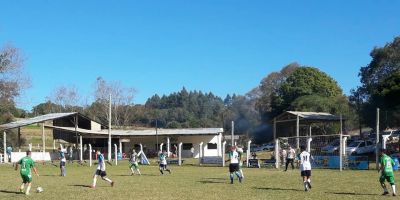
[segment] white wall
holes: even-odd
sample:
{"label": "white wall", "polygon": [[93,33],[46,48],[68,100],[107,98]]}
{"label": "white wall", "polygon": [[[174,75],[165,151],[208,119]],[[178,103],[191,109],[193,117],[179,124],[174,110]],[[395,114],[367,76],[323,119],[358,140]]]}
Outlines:
{"label": "white wall", "polygon": [[[197,158],[199,157],[199,144],[203,141],[204,156],[218,156],[218,142],[219,140],[218,135],[189,135],[187,136],[178,136],[175,141],[171,141],[171,143],[192,143],[194,148],[194,157]],[[143,148],[148,150],[150,149],[154,151],[156,150],[155,146],[156,140],[155,136],[143,136],[139,137],[130,137],[130,142],[124,144],[123,152],[128,153],[129,150],[133,148],[135,144],[141,144],[145,147]],[[163,149],[167,150],[166,149],[167,142],[166,139],[167,136],[158,136],[159,140],[159,144],[164,143]],[[187,158],[192,156],[190,150],[182,150],[182,157]],[[217,149],[207,149],[207,143],[217,143]],[[174,148],[171,144],[170,150],[173,151]]]}

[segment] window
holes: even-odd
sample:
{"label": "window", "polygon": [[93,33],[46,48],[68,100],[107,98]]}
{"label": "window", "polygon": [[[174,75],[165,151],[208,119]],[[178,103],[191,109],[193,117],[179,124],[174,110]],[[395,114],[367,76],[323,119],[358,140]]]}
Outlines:
{"label": "window", "polygon": [[192,143],[183,143],[182,146],[182,150],[191,150],[191,149],[193,145]]}
{"label": "window", "polygon": [[207,143],[207,148],[210,149],[217,149],[217,144],[215,143]]}

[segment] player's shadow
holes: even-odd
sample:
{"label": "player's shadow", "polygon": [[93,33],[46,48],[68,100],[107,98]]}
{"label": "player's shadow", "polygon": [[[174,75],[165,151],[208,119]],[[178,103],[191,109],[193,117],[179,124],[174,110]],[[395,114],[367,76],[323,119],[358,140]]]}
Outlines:
{"label": "player's shadow", "polygon": [[374,194],[367,194],[363,193],[347,192],[326,192],[324,193],[331,194],[342,195],[346,195],[361,196],[380,196],[382,195]]}
{"label": "player's shadow", "polygon": [[90,186],[88,185],[81,185],[78,184],[74,185],[68,185],[70,186],[77,187],[90,188]]}
{"label": "player's shadow", "polygon": [[205,178],[202,180],[197,182],[200,182],[198,183],[209,184],[223,184],[227,183],[226,180],[227,179],[219,178]]}
{"label": "player's shadow", "polygon": [[14,191],[0,190],[0,193],[4,193],[13,194],[20,194],[22,193]]}
{"label": "player's shadow", "polygon": [[264,188],[257,187],[253,187],[253,189],[261,190],[265,190],[280,191],[297,191],[304,192],[304,190],[289,188],[274,188],[262,187]]}
{"label": "player's shadow", "polygon": [[42,175],[42,174],[39,176],[50,177],[54,177],[59,176],[62,177],[59,175]]}

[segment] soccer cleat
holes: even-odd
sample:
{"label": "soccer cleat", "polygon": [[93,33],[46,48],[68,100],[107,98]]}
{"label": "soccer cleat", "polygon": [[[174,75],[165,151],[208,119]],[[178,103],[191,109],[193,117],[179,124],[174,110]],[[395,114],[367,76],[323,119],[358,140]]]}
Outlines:
{"label": "soccer cleat", "polygon": [[308,190],[308,188],[305,188],[306,193]]}
{"label": "soccer cleat", "polygon": [[383,191],[385,192],[381,195],[388,195],[390,193],[387,191]]}
{"label": "soccer cleat", "polygon": [[96,187],[92,185],[93,186],[90,186],[91,189],[95,189]]}
{"label": "soccer cleat", "polygon": [[312,187],[310,182],[307,182],[308,188],[311,189]]}
{"label": "soccer cleat", "polygon": [[114,183],[116,182],[113,182],[115,181],[111,182],[111,187],[114,187]]}
{"label": "soccer cleat", "polygon": [[20,190],[20,193],[24,193],[23,189],[20,188],[19,192]]}
{"label": "soccer cleat", "polygon": [[168,171],[170,175],[172,173],[170,169]]}
{"label": "soccer cleat", "polygon": [[395,193],[393,193],[392,196],[397,196],[397,194]]}
{"label": "soccer cleat", "polygon": [[239,177],[239,183],[242,183],[242,177]]}

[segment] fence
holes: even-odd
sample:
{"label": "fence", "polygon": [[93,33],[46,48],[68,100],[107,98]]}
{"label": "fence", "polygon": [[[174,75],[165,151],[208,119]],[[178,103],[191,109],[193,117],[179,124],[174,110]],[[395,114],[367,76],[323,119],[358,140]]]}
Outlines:
{"label": "fence", "polygon": [[300,147],[304,146],[309,153],[313,156],[312,167],[314,168],[337,169],[368,169],[369,165],[368,156],[355,155],[351,148],[346,148],[350,140],[348,140],[349,136],[345,135],[344,136],[338,135],[321,135],[319,136],[308,136],[277,138],[276,142],[275,149],[275,156],[276,162],[275,164],[277,168],[284,165],[286,160],[287,150],[289,146],[296,150],[296,155],[300,154]]}

